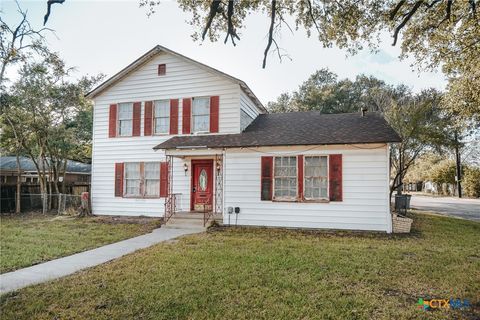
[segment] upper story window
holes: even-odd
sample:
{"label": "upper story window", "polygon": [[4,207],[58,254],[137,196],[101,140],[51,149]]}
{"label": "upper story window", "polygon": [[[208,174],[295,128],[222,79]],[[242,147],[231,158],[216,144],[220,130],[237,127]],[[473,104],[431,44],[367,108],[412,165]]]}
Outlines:
{"label": "upper story window", "polygon": [[305,156],[304,161],[304,195],[305,199],[309,200],[328,199],[328,160],[327,156]]}
{"label": "upper story window", "polygon": [[293,156],[289,157],[274,157],[274,198],[277,199],[291,200],[295,200],[297,196],[297,156]]}
{"label": "upper story window", "polygon": [[192,99],[193,100],[192,109],[192,132],[210,132],[210,97],[197,97]]}
{"label": "upper story window", "polygon": [[168,134],[170,129],[170,107],[169,100],[159,100],[155,102],[154,115],[154,129],[155,134]]}
{"label": "upper story window", "polygon": [[132,136],[133,116],[133,103],[119,103],[118,106],[118,135],[121,136]]}

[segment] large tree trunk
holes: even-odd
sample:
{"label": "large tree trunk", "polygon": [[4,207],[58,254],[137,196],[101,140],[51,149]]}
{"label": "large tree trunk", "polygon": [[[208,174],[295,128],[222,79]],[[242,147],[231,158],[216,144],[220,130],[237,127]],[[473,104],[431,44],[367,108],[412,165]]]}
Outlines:
{"label": "large tree trunk", "polygon": [[40,160],[42,164],[42,167],[39,173],[39,179],[41,175],[41,178],[42,182],[40,186],[41,186],[42,207],[42,213],[45,214],[47,213],[49,207],[48,196],[48,182],[46,170],[46,162],[43,153],[41,154],[41,158]]}
{"label": "large tree trunk", "polygon": [[462,199],[462,195],[461,176],[461,162],[459,148],[459,144],[458,135],[456,131],[455,133],[455,147],[456,167],[456,182],[458,193],[458,197]]}
{"label": "large tree trunk", "polygon": [[33,153],[30,150],[28,154],[29,154],[30,158],[34,164],[37,171],[39,183],[40,185],[40,193],[42,205],[42,213],[45,214],[46,212],[46,208],[47,204],[46,199],[46,186],[45,188],[46,183],[44,177],[44,175],[42,169],[39,164],[41,160],[40,158],[36,158]]}
{"label": "large tree trunk", "polygon": [[46,214],[47,208],[47,197],[46,186],[46,182],[44,178],[43,174],[41,174],[41,170],[38,171],[39,175],[40,193],[42,205],[42,213],[45,214]]}
{"label": "large tree trunk", "polygon": [[17,170],[16,193],[16,203],[15,210],[16,214],[19,214],[21,211],[21,172],[20,160],[18,152],[17,152],[16,156]]}
{"label": "large tree trunk", "polygon": [[65,159],[63,162],[62,175],[62,193],[65,194],[66,192],[66,178],[67,162],[68,160]]}

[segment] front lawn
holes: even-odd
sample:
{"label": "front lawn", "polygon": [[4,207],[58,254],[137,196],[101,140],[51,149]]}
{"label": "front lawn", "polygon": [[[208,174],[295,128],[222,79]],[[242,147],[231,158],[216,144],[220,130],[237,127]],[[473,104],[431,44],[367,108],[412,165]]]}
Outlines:
{"label": "front lawn", "polygon": [[0,273],[3,273],[83,251],[146,233],[158,226],[158,220],[150,219],[128,219],[109,217],[76,218],[71,217],[35,214],[23,214],[19,215],[4,216],[0,217]]}
{"label": "front lawn", "polygon": [[[230,228],[184,237],[178,240],[160,244],[111,262],[56,281],[30,287],[2,296],[0,304],[3,319],[235,319],[426,319],[462,318],[473,319],[480,317],[480,224],[463,220],[416,213],[413,234],[392,236],[381,234],[338,232],[303,232],[287,230]],[[424,311],[416,306],[418,298],[467,298],[473,307],[463,311],[446,310]]]}

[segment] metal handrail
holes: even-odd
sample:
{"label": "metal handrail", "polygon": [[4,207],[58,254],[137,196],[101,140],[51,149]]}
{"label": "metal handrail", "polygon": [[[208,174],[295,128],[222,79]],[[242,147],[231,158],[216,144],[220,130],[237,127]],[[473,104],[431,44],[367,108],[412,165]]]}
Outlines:
{"label": "metal handrail", "polygon": [[165,212],[163,224],[166,224],[170,218],[174,215],[177,210],[176,197],[177,194],[169,194],[165,202]]}
{"label": "metal handrail", "polygon": [[204,228],[206,226],[208,221],[213,215],[214,211],[212,210],[208,211],[205,209],[206,207],[207,206],[203,205],[203,224]]}

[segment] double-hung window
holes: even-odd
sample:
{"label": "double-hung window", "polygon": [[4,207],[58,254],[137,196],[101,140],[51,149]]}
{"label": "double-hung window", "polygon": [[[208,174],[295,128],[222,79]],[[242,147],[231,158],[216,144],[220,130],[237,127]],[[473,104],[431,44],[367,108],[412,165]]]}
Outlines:
{"label": "double-hung window", "polygon": [[289,157],[274,157],[274,199],[295,200],[297,196],[297,157],[293,156]]}
{"label": "double-hung window", "polygon": [[160,190],[160,162],[146,162],[144,165],[144,173],[145,185],[144,196],[149,197],[158,197]]}
{"label": "double-hung window", "polygon": [[124,195],[132,197],[160,197],[160,162],[128,162],[124,164]]}
{"label": "double-hung window", "polygon": [[154,126],[155,134],[168,134],[170,129],[170,109],[169,100],[159,100],[155,102],[154,115]]}
{"label": "double-hung window", "polygon": [[192,124],[193,132],[210,132],[210,97],[193,97],[192,112]]}
{"label": "double-hung window", "polygon": [[124,194],[127,196],[141,196],[141,174],[140,170],[141,168],[140,163],[136,162],[125,163],[125,189]]}
{"label": "double-hung window", "polygon": [[328,199],[328,156],[304,156],[304,195],[305,199],[310,200]]}
{"label": "double-hung window", "polygon": [[118,106],[119,107],[118,112],[118,135],[121,136],[132,136],[133,116],[133,103],[119,103]]}

